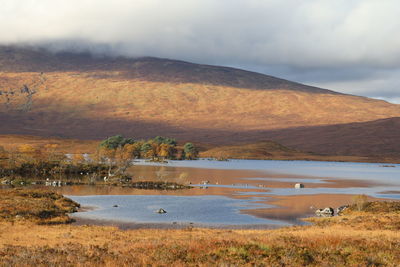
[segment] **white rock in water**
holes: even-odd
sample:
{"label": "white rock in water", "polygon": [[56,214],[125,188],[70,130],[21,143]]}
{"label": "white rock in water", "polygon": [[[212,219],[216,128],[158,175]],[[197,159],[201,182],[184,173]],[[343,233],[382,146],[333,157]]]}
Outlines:
{"label": "white rock in water", "polygon": [[296,189],[304,188],[304,184],[298,183],[296,183],[295,186]]}

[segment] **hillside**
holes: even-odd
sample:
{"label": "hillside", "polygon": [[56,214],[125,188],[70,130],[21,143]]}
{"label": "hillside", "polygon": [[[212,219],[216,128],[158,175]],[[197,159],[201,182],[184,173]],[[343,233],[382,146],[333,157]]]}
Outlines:
{"label": "hillside", "polygon": [[244,144],[221,146],[215,147],[208,150],[199,154],[203,157],[222,159],[230,158],[245,159],[289,159],[300,158],[308,155],[284,146],[272,141],[265,141],[252,144]]}
{"label": "hillside", "polygon": [[[85,139],[99,139],[116,134],[145,138],[160,135],[167,135],[178,139],[213,144],[234,144],[238,142],[255,142],[261,140],[273,140],[294,148],[314,152],[320,151],[316,138],[329,138],[330,128],[322,133],[315,130],[301,140],[299,127],[304,128],[365,122],[400,116],[400,106],[374,99],[337,93],[265,75],[232,68],[202,65],[166,59],[148,58],[131,59],[68,53],[55,54],[40,49],[0,47],[0,134],[16,134]],[[351,139],[341,139],[341,132],[336,132],[334,136],[340,146],[347,146]],[[329,153],[347,153],[332,145]],[[357,153],[363,153],[362,147],[355,147]],[[384,134],[384,130],[375,134]]]}
{"label": "hillside", "polygon": [[364,156],[372,157],[382,155],[395,158],[400,158],[400,117],[360,123],[354,123],[324,126],[304,127],[259,133],[257,134],[266,138],[270,138],[288,146],[304,151],[309,151],[324,155],[341,155]]}

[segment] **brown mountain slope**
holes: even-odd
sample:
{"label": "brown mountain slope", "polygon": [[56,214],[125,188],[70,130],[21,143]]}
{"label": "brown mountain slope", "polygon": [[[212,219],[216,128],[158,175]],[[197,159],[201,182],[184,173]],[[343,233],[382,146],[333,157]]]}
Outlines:
{"label": "brown mountain slope", "polygon": [[[282,147],[290,147],[290,150],[286,158],[295,157],[298,159],[323,160],[381,161],[384,162],[399,162],[400,158],[400,117],[367,122],[343,124],[323,126],[301,127],[267,131],[252,131],[239,133],[227,132],[217,134],[224,136],[223,139],[228,140],[235,139],[238,134],[243,143],[235,145],[225,145],[214,147],[206,146],[203,155],[213,157],[220,156],[240,158],[284,158],[285,149],[276,149]],[[254,143],[255,140],[273,140],[283,145],[273,146],[274,142],[267,141]],[[350,158],[337,157],[344,155],[354,157]],[[367,157],[370,159],[364,159],[358,157]]]}
{"label": "brown mountain slope", "polygon": [[315,153],[327,155],[343,155],[366,156],[372,157],[377,156],[400,157],[400,118],[388,118],[369,122],[310,127],[302,127],[294,129],[288,129],[266,132],[253,135],[256,139],[262,136],[267,139],[270,138],[288,146],[304,151],[311,151]]}
{"label": "brown mountain slope", "polygon": [[298,159],[309,155],[298,151],[281,145],[275,142],[271,141],[256,142],[258,143],[249,144],[231,145],[215,147],[200,153],[201,157],[216,158],[221,158],[223,159],[228,158],[251,159],[291,159],[295,158]]}
{"label": "brown mountain slope", "polygon": [[[233,144],[239,141],[249,141],[266,140],[267,134],[274,131],[299,127],[309,127],[369,121],[393,117],[400,117],[400,106],[377,100],[361,97],[341,94],[264,75],[230,68],[200,65],[178,61],[149,58],[134,59],[101,57],[95,58],[86,54],[53,54],[40,50],[5,47],[0,47],[0,134],[27,134],[45,136],[55,136],[86,139],[99,139],[115,134],[122,134],[139,138],[167,135],[183,140],[189,140],[207,143],[218,143]],[[275,132],[274,138],[267,138],[279,141],[279,132]]]}

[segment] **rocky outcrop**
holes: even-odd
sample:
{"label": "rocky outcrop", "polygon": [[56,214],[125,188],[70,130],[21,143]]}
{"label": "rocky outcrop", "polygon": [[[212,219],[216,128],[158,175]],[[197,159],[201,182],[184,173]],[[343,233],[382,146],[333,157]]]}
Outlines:
{"label": "rocky outcrop", "polygon": [[334,216],[334,209],[330,207],[327,207],[323,209],[317,209],[315,213],[318,217],[330,217]]}
{"label": "rocky outcrop", "polygon": [[345,205],[338,207],[336,210],[336,214],[340,216],[341,214],[342,216],[343,211],[347,209],[349,206],[350,205]]}

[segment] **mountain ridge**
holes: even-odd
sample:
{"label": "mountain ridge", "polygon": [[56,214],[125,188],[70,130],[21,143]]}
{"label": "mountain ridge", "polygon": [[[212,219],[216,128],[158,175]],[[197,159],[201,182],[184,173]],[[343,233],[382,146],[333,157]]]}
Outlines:
{"label": "mountain ridge", "polygon": [[[278,88],[290,90],[298,90],[319,93],[342,94],[337,92],[303,84],[272,76],[256,72],[236,68],[193,63],[181,60],[176,60],[165,58],[148,57],[150,56],[131,58],[125,57],[95,56],[87,52],[76,53],[68,52],[61,52],[55,53],[49,52],[44,49],[17,48],[8,46],[0,46],[0,70],[10,72],[35,72],[76,71],[125,71],[121,75],[121,77],[133,79],[142,79],[157,82],[194,83],[218,85],[252,89],[274,89]],[[27,64],[31,61],[31,65]]]}
{"label": "mountain ridge", "polygon": [[[56,136],[65,138],[100,139],[117,134],[141,138],[148,138],[160,135],[166,135],[182,140],[214,144],[233,144],[266,140],[273,140],[292,147],[288,141],[299,138],[299,128],[310,129],[332,125],[342,125],[356,123],[363,123],[400,116],[400,106],[383,101],[364,97],[342,94],[327,90],[307,86],[266,75],[230,68],[197,64],[178,61],[148,58],[144,61],[127,60],[125,65],[109,58],[97,59],[89,58],[80,54],[63,54],[60,58],[67,58],[69,62],[64,62],[50,53],[42,51],[40,60],[25,55],[36,51],[3,47],[0,52],[0,134],[27,134],[41,136]],[[337,130],[335,138],[337,146],[331,146],[332,154],[347,153],[343,147],[352,146],[350,153],[364,153],[361,142],[354,148],[350,142],[355,139],[341,137],[341,132]],[[301,140],[305,145],[294,143],[294,147],[311,152],[319,150],[313,139],[320,140],[320,135],[329,136],[329,127],[327,131],[313,131]],[[54,70],[49,72],[33,68],[37,65]],[[397,129],[398,125],[384,125],[392,131]],[[378,131],[376,138],[384,137],[384,131]],[[84,62],[93,67],[84,69]],[[396,141],[400,137],[395,136],[391,140]],[[364,134],[359,138],[369,139]],[[5,56],[4,49],[9,49]],[[366,131],[362,126],[359,131]]]}

